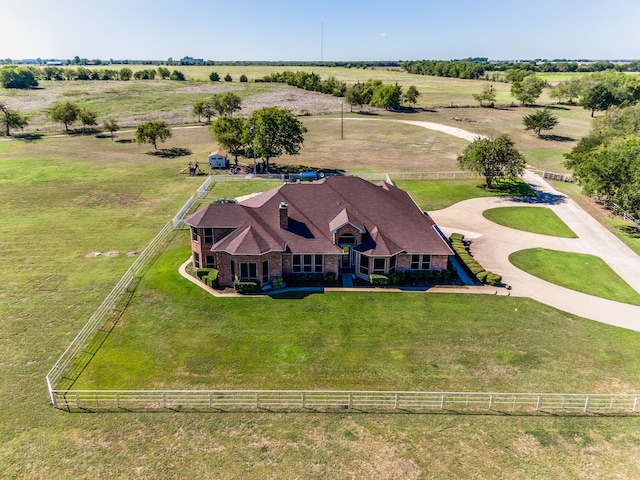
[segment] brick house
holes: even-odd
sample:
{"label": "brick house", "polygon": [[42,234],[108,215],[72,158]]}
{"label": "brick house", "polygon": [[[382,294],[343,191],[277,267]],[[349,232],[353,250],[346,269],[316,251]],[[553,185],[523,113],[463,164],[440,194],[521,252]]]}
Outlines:
{"label": "brick house", "polygon": [[347,176],[331,176],[312,183],[295,183],[285,184],[237,203],[210,204],[185,219],[191,230],[192,261],[195,268],[205,267],[219,269],[218,281],[220,286],[231,286],[235,280],[256,282],[263,286],[282,274],[317,273],[353,274],[368,281],[370,274],[391,274],[395,272],[414,270],[441,270],[447,268],[448,257],[452,252],[447,243],[438,232],[434,221],[418,207],[408,193],[386,183],[374,184],[357,177]]}

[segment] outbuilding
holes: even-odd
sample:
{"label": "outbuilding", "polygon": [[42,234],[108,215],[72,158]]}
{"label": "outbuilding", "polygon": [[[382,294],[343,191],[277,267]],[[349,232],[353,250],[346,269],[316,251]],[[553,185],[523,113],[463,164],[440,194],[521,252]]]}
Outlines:
{"label": "outbuilding", "polygon": [[228,168],[229,162],[227,156],[227,152],[218,150],[210,153],[208,157],[209,161],[210,168]]}

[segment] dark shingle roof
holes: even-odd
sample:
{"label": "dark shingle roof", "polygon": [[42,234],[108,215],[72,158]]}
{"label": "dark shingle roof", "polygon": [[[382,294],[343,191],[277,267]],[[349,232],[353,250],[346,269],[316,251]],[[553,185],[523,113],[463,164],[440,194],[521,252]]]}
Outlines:
{"label": "dark shingle roof", "polygon": [[[270,251],[289,251],[296,253],[336,254],[341,251],[333,242],[333,231],[348,223],[365,232],[361,245],[357,249],[370,255],[387,256],[403,252],[407,253],[445,255],[451,254],[451,250],[435,229],[434,221],[419,208],[407,193],[391,185],[385,184],[377,185],[357,177],[343,176],[332,176],[313,183],[285,184],[236,204],[212,204],[195,213],[186,219],[186,223],[195,227],[234,228],[236,229],[213,246],[213,250],[245,255],[260,254]],[[288,204],[289,228],[285,229],[280,228],[279,209],[281,203]]]}

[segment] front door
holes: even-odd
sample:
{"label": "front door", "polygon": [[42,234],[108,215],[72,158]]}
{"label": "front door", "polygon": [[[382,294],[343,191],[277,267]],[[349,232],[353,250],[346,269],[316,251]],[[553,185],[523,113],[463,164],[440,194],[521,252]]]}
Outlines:
{"label": "front door", "polygon": [[342,246],[343,254],[341,258],[340,269],[341,273],[352,273],[352,260],[351,262],[352,252],[351,247],[347,246]]}

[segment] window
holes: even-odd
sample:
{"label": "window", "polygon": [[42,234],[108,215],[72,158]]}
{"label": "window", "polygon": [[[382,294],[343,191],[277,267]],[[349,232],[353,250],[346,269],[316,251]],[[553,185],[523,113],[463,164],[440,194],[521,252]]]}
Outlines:
{"label": "window", "polygon": [[391,256],[389,260],[389,274],[394,274],[396,271],[396,258],[395,256]]}
{"label": "window", "polygon": [[204,243],[207,244],[213,244],[213,229],[211,228],[204,228]]}
{"label": "window", "polygon": [[199,253],[195,252],[193,253],[194,261],[194,267],[197,268],[195,269],[200,268],[200,257]]}
{"label": "window", "polygon": [[255,263],[244,262],[240,264],[240,281],[258,281],[257,270],[257,264]]}
{"label": "window", "polygon": [[386,260],[385,258],[374,258],[373,261],[373,265],[372,274],[385,274]]}
{"label": "window", "polygon": [[356,238],[354,235],[350,234],[344,234],[339,237],[337,243],[339,245],[354,245],[357,243]]}
{"label": "window", "polygon": [[232,259],[232,261],[230,261],[230,265],[231,279],[233,281],[235,281],[235,263]]}
{"label": "window", "polygon": [[198,237],[197,230],[195,227],[191,227],[191,235],[192,241],[198,241]]}
{"label": "window", "polygon": [[324,269],[323,266],[323,255],[313,255],[308,254],[304,255],[292,255],[292,273],[322,273]]}
{"label": "window", "polygon": [[215,268],[215,257],[211,255],[206,255],[205,258],[205,267],[208,268]]}
{"label": "window", "polygon": [[368,257],[364,255],[359,255],[360,259],[359,265],[359,269],[360,273],[364,275],[368,275],[369,273],[369,257]]}
{"label": "window", "polygon": [[411,255],[411,263],[410,270],[430,270],[431,266],[431,255]]}
{"label": "window", "polygon": [[262,283],[265,284],[269,282],[269,262],[266,260],[262,262]]}

